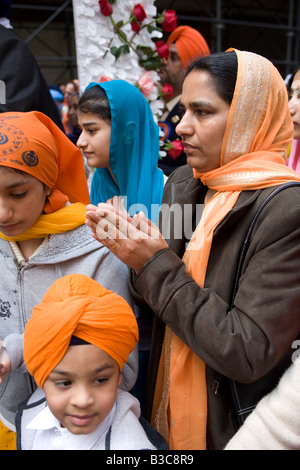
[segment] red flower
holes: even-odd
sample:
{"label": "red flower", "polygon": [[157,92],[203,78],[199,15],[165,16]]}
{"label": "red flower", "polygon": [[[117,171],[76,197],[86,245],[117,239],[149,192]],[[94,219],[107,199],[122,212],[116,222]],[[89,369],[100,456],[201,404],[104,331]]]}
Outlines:
{"label": "red flower", "polygon": [[134,21],[131,22],[131,27],[134,32],[138,33],[141,27],[141,24],[142,22],[147,16],[143,7],[141,4],[137,4],[134,6],[133,13],[134,17],[135,17]]}
{"label": "red flower", "polygon": [[183,145],[181,141],[177,139],[178,140],[174,140],[170,143],[173,145],[173,148],[167,151],[168,154],[171,158],[176,159],[181,153],[183,149]]}
{"label": "red flower", "polygon": [[112,6],[109,4],[108,0],[99,0],[98,2],[100,7],[101,13],[105,16],[110,16],[112,14],[113,10]]}
{"label": "red flower", "polygon": [[173,94],[173,88],[171,84],[167,83],[165,83],[161,91],[161,95],[162,95],[167,98],[170,98]]}
{"label": "red flower", "polygon": [[174,10],[166,10],[165,14],[164,15],[164,20],[161,26],[164,31],[169,32],[173,31],[177,26],[177,20],[176,11]]}
{"label": "red flower", "polygon": [[141,24],[139,22],[135,22],[135,21],[131,23],[131,27],[134,32],[138,33],[141,27]]}
{"label": "red flower", "polygon": [[156,48],[158,53],[160,57],[165,59],[167,60],[169,56],[169,45],[163,41],[157,41],[156,44]]}
{"label": "red flower", "polygon": [[139,3],[135,5],[133,10],[133,14],[138,22],[142,22],[147,16],[143,7],[140,3]]}

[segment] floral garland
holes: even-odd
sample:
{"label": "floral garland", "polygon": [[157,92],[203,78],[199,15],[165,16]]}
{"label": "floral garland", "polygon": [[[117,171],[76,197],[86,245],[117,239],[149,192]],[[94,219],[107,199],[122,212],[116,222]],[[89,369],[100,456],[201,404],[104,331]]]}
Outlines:
{"label": "floral garland", "polygon": [[[121,44],[119,47],[109,45],[111,54],[115,56],[116,60],[123,54],[128,54],[132,50],[136,54],[139,66],[145,69],[135,84],[140,90],[144,96],[148,99],[154,113],[159,119],[161,107],[158,112],[153,105],[157,99],[164,104],[164,97],[170,97],[173,93],[173,89],[171,85],[167,83],[163,86],[161,90],[157,88],[155,100],[153,100],[152,92],[155,88],[154,82],[150,74],[151,70],[158,71],[162,65],[162,60],[168,59],[169,53],[169,46],[163,41],[157,41],[154,46],[148,45],[141,45],[135,42],[138,34],[145,28],[150,35],[154,31],[158,31],[161,35],[162,31],[169,32],[173,31],[177,26],[177,19],[175,10],[164,10],[162,14],[155,18],[148,18],[144,8],[140,3],[134,5],[129,18],[126,23],[122,20],[116,23],[113,18],[114,5],[116,4],[116,0],[98,0],[100,10],[103,16],[110,17],[115,33]],[[161,142],[160,154],[160,158],[166,155],[166,151],[174,159],[181,153],[183,147],[181,141],[177,140],[171,141]],[[123,29],[126,24],[130,24],[132,32],[130,40]],[[102,80],[107,78],[102,76]]]}
{"label": "floral garland", "polygon": [[[168,94],[173,93],[170,89],[170,85],[161,90],[155,89],[158,82],[158,76],[151,71],[157,72],[161,67],[163,59],[167,59],[169,54],[169,48],[167,44],[162,41],[153,42],[152,38],[161,36],[163,32],[172,32],[177,26],[177,18],[174,10],[166,10],[157,17],[153,16],[154,10],[148,12],[148,15],[145,10],[150,2],[144,1],[145,7],[140,3],[134,4],[126,21],[122,19],[118,21],[114,19],[114,14],[119,6],[116,0],[98,0],[101,14],[105,17],[109,17],[114,31],[114,37],[110,40],[103,58],[109,53],[113,55],[116,61],[123,55],[131,54],[136,57],[137,64],[142,70],[134,85],[137,86],[149,102],[155,115],[159,118],[161,107],[157,108],[154,102],[158,99],[162,104],[161,98]],[[106,74],[104,77],[100,77],[100,81],[108,79]]]}
{"label": "floral garland", "polygon": [[[167,44],[162,41],[163,31],[170,32],[177,27],[177,18],[174,10],[166,10],[158,15],[152,0],[140,0],[140,4],[134,0],[73,0],[79,82],[80,88],[84,89],[89,82],[94,81],[102,82],[113,79],[122,79],[138,87],[150,104],[154,117],[157,122],[162,114],[164,103],[164,96],[172,94],[172,86],[167,84],[160,89],[158,71],[163,60],[168,58],[169,48]],[[173,143],[167,142],[161,147],[160,156],[164,156],[165,152],[176,152]]]}

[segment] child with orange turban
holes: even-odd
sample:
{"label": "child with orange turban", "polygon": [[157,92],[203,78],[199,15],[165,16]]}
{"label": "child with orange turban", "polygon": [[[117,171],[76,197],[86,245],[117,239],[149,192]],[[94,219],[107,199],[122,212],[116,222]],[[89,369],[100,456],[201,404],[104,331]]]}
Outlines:
{"label": "child with orange turban", "polygon": [[[67,274],[82,273],[92,278],[105,287],[117,293],[131,303],[128,286],[127,267],[120,262],[115,263],[115,258],[108,249],[102,249],[96,241],[91,238],[89,229],[85,224],[86,205],[90,200],[82,153],[52,121],[42,113],[34,111],[25,113],[19,112],[0,113],[0,258],[1,272],[0,295],[0,350],[4,351],[0,358],[0,450],[11,448],[12,436],[11,432],[15,432],[15,415],[18,404],[34,391],[35,385],[23,365],[23,337],[24,327],[29,319],[34,306],[40,302],[47,290],[55,280]],[[128,391],[134,385],[137,373],[137,353],[132,353],[124,369],[123,378],[123,385]],[[9,440],[7,444],[6,434]]]}
{"label": "child with orange turban", "polygon": [[[17,422],[21,425],[18,449],[29,450],[58,450],[157,449],[152,445],[139,421],[140,411],[138,400],[127,392],[118,390],[124,365],[138,341],[138,326],[132,310],[126,301],[118,295],[102,287],[95,281],[84,275],[74,274],[58,279],[50,288],[39,305],[34,308],[32,315],[25,328],[24,339],[24,360],[28,370],[40,388],[31,397],[30,404],[18,416]],[[43,391],[45,395],[45,401],[39,399]]]}

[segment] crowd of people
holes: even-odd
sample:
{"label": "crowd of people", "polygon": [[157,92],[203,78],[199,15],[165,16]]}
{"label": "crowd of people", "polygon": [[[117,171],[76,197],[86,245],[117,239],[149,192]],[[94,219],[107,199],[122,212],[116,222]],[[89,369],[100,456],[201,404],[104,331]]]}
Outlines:
{"label": "crowd of people", "polygon": [[[178,26],[168,38],[170,54],[160,72],[161,82],[169,81],[175,90],[158,125],[155,121],[149,103],[135,86],[120,80],[89,84],[81,95],[75,79],[62,89],[49,88],[35,65],[45,105],[39,106],[36,93],[21,92],[17,101],[12,76],[6,76],[9,98],[0,111],[0,254],[2,271],[0,286],[0,450],[217,450],[300,449],[300,362],[298,353],[300,328],[300,174],[299,170],[300,112],[300,75],[297,69],[287,85],[274,65],[266,58],[252,52],[235,49],[212,54],[202,34],[189,26]],[[160,136],[159,127],[165,131],[164,139],[180,139],[184,151],[176,158],[159,159]],[[19,48],[24,46],[5,22],[0,33]],[[7,64],[0,53],[0,80]]]}

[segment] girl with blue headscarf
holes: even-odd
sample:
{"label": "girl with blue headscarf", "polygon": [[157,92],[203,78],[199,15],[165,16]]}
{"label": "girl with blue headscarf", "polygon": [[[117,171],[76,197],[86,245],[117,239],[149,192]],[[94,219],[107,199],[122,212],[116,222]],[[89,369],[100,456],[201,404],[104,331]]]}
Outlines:
{"label": "girl with blue headscarf", "polygon": [[153,118],[152,112],[148,102],[136,87],[122,80],[113,80],[102,83],[91,82],[81,97],[78,106],[78,119],[82,132],[77,142],[77,146],[81,148],[85,155],[89,166],[96,168],[91,185],[91,202],[95,205],[101,202],[105,202],[116,196],[126,197],[125,201],[127,210],[131,216],[140,211],[145,212],[155,222],[157,218],[162,197],[164,181],[163,173],[157,166],[159,154],[159,129]]}

